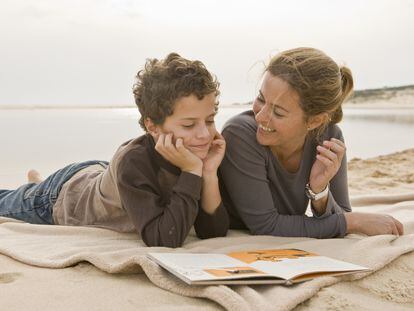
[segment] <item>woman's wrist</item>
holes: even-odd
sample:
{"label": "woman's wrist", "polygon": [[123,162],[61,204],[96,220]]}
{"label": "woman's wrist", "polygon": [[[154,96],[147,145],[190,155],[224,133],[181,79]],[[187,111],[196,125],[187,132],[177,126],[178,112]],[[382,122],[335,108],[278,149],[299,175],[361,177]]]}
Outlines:
{"label": "woman's wrist", "polygon": [[310,181],[309,185],[310,189],[315,193],[319,193],[324,191],[328,186],[329,188],[329,183],[328,183],[324,185],[313,185]]}
{"label": "woman's wrist", "polygon": [[312,206],[315,211],[316,211],[319,216],[325,213],[326,211],[328,198],[327,196],[317,200],[311,201]]}
{"label": "woman's wrist", "polygon": [[349,233],[353,233],[357,231],[356,229],[357,225],[356,220],[355,213],[349,212],[348,213],[344,213],[344,215],[346,222],[346,232]]}

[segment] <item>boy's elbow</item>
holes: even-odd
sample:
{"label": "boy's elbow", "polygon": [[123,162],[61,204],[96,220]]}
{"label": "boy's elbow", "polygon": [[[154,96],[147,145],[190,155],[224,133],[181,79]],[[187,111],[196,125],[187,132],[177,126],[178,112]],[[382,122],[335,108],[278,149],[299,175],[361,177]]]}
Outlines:
{"label": "boy's elbow", "polygon": [[229,228],[220,228],[219,230],[209,231],[196,231],[196,234],[199,239],[206,239],[218,237],[223,237],[227,235],[228,229]]}
{"label": "boy's elbow", "polygon": [[177,248],[182,246],[184,242],[182,239],[168,237],[163,239],[162,237],[151,238],[145,237],[143,234],[142,239],[146,246],[151,247],[162,247]]}

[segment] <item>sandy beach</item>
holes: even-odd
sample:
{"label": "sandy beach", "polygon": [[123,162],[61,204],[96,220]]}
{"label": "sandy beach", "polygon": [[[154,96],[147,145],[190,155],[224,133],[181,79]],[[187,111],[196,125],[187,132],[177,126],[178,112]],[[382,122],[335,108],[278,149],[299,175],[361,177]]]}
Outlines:
{"label": "sandy beach", "polygon": [[401,193],[414,191],[414,149],[409,149],[404,151],[376,157],[368,159],[360,159],[356,158],[352,159],[348,162],[348,178],[350,195],[367,194],[396,193]]}
{"label": "sandy beach", "polygon": [[[58,255],[66,254],[72,263],[62,269],[52,269],[36,267],[22,263],[26,255],[23,251],[17,256],[12,247],[5,247],[0,243],[1,252],[0,259],[0,307],[5,310],[104,310],[222,310],[224,305],[217,302],[221,299],[186,297],[178,294],[170,284],[156,283],[144,274],[130,273],[110,273],[96,261],[87,258],[84,251],[69,256],[70,252],[63,251]],[[411,230],[406,237],[408,244],[401,243],[405,249],[385,263],[375,272],[364,278],[322,285],[320,289],[306,290],[308,294],[298,295],[291,300],[298,302],[285,305],[282,310],[414,310],[414,253],[411,248],[413,244],[414,222],[410,226]],[[348,162],[348,179],[351,198],[368,195],[377,196],[407,194],[414,194],[414,148],[397,152],[363,159],[351,158]],[[368,107],[390,107],[376,95],[372,97],[358,97],[346,105],[353,108]],[[254,287],[263,297],[250,296],[248,288],[231,289],[246,299],[248,305],[259,305],[266,292]],[[0,176],[0,185],[15,185],[22,175],[20,172]],[[410,89],[393,96],[399,99],[398,109],[413,108],[412,101],[406,99],[406,94]],[[55,241],[46,246],[39,241],[39,247],[53,253],[60,242]],[[401,211],[402,217],[413,215],[414,200],[410,210]],[[272,296],[285,295],[284,289],[274,288],[275,292]],[[189,241],[197,245],[196,250],[206,250],[205,244]],[[236,238],[233,233],[229,236],[231,247],[238,244],[230,240]],[[111,241],[121,242],[122,238],[110,237]],[[356,239],[352,236],[341,241],[348,242]],[[71,246],[88,245],[81,241]],[[38,236],[43,238],[45,233],[40,232]],[[6,222],[0,228],[8,228]],[[247,246],[253,247],[256,243],[251,243]],[[218,293],[215,297],[221,297],[222,293]],[[202,295],[194,294],[199,297],[206,297]],[[371,211],[377,208],[373,205]],[[25,298],[21,298],[23,291]]]}

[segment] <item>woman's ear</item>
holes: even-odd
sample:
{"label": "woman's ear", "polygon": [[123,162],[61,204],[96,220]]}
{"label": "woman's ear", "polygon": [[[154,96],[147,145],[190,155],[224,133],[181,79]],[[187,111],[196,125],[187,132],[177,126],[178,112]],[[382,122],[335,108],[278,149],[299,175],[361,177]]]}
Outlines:
{"label": "woman's ear", "polygon": [[156,125],[154,123],[150,118],[146,118],[144,121],[144,124],[147,131],[152,137],[157,138],[158,138],[159,132],[159,127]]}
{"label": "woman's ear", "polygon": [[330,119],[328,113],[324,113],[326,112],[313,116],[309,117],[308,121],[307,122],[307,127],[308,131],[314,130],[324,124],[328,123]]}

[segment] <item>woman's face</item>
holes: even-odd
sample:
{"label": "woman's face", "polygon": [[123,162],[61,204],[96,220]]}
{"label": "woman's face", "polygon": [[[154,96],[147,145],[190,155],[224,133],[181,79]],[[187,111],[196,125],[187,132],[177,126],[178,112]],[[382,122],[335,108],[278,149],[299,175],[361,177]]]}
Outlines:
{"label": "woman's face", "polygon": [[258,127],[256,135],[258,141],[261,145],[273,147],[277,150],[282,150],[286,148],[286,151],[295,148],[300,148],[303,144],[308,131],[303,110],[300,106],[300,99],[298,93],[289,86],[289,84],[279,77],[274,76],[270,73],[266,72],[263,78],[262,84],[258,95],[253,104],[253,109]]}
{"label": "woman's face", "polygon": [[174,106],[173,114],[167,117],[162,125],[156,126],[157,130],[157,135],[154,137],[156,141],[160,133],[166,134],[171,133],[173,134],[173,140],[174,144],[177,138],[182,138],[184,146],[201,159],[204,159],[207,155],[211,146],[211,144],[217,132],[214,119],[216,114],[215,108],[216,102],[216,97],[214,93],[211,93],[200,100],[194,95],[183,97],[177,100]]}

